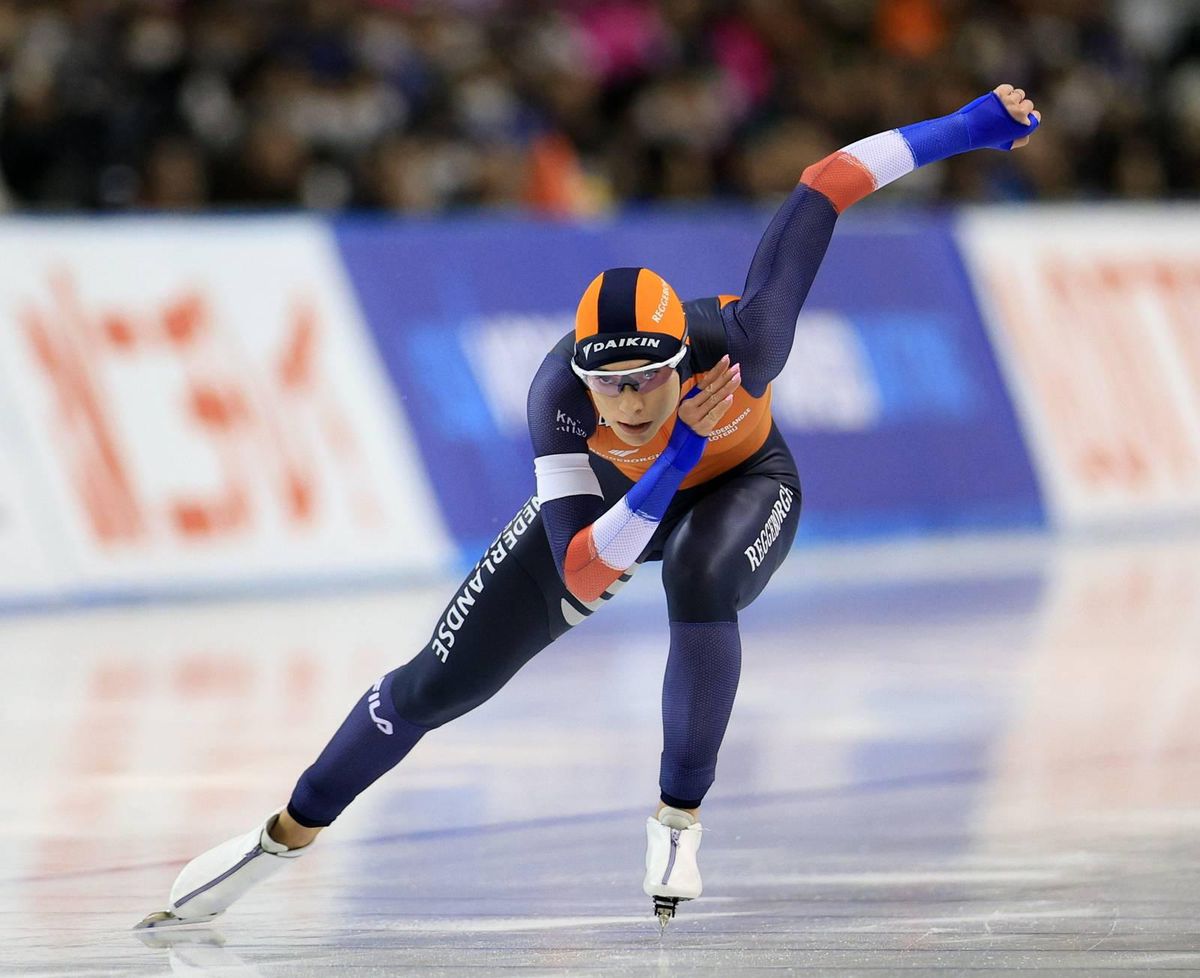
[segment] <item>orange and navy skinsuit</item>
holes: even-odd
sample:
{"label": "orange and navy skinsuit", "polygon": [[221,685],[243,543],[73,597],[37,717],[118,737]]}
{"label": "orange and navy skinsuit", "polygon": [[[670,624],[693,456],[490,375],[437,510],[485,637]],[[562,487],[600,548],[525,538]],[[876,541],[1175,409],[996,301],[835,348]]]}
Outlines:
{"label": "orange and navy skinsuit", "polygon": [[[780,482],[787,484],[788,510],[798,509],[799,491],[795,464],[772,420],[770,382],[791,344],[795,315],[790,316],[789,328],[761,343],[731,343],[728,323],[735,323],[736,296],[719,296],[684,303],[690,348],[681,368],[683,398],[726,353],[742,367],[743,381],[729,409],[707,439],[697,463],[682,470],[663,465],[664,453],[670,454],[678,416],[673,416],[647,444],[634,448],[621,440],[602,420],[591,395],[570,369],[575,334],[566,334],[548,355],[531,386],[528,409],[535,449],[541,514],[557,568],[571,596],[592,611],[638,559],[657,559],[662,543],[685,512],[711,488],[737,475],[770,470],[776,481],[764,487],[766,512],[780,495]],[[763,506],[738,509],[713,522],[709,532],[716,538],[725,533],[745,543],[764,524]],[[659,505],[643,500],[632,506],[620,505],[655,479],[667,486],[650,495]],[[731,577],[744,573],[770,577],[757,561],[742,560],[726,569]],[[773,359],[761,354],[775,345],[784,345],[784,355]],[[831,230],[834,214],[828,204],[816,204],[827,212]],[[815,254],[810,261],[814,273],[822,254]],[[714,552],[720,549],[720,540],[713,539]],[[788,529],[794,529],[794,511]]]}
{"label": "orange and navy skinsuit", "polygon": [[[683,373],[705,371],[717,362],[710,352],[718,348],[741,366],[743,383],[720,431],[711,437],[694,469],[661,463],[675,447],[674,420],[633,457],[612,433],[600,427],[586,388],[570,371],[571,337],[565,337],[546,358],[531,387],[527,409],[545,525],[558,568],[568,589],[583,601],[594,601],[630,567],[664,520],[671,493],[702,485],[747,462],[766,447],[771,429],[769,384],[784,365],[791,348],[797,318],[822,259],[838,215],[861,198],[922,164],[976,147],[1011,148],[1012,142],[1034,129],[1014,120],[998,96],[988,93],[952,115],[885,132],[857,141],[804,170],[799,184],[773,218],[757,250],[741,297],[722,297],[685,304],[691,348]],[[585,461],[595,456],[613,464],[636,484],[624,500],[612,502]]]}
{"label": "orange and navy skinsuit", "polygon": [[[669,430],[633,452],[600,425],[588,391],[569,368],[573,337],[567,337],[546,357],[529,391],[529,423],[536,456],[555,459],[543,499],[534,496],[501,531],[452,596],[425,647],[408,663],[378,679],[295,788],[288,810],[301,825],[328,825],[362,789],[401,760],[425,732],[473,709],[497,692],[522,665],[610,597],[639,559],[661,559],[671,638],[663,685],[663,746],[659,781],[663,802],[678,808],[696,808],[713,781],[717,754],[736,692],[741,653],[737,613],[754,599],[786,555],[795,531],[800,499],[794,462],[770,420],[770,385],[788,358],[798,314],[820,265],[838,214],[858,198],[923,163],[982,146],[1004,147],[1032,130],[1012,120],[996,96],[983,96],[953,115],[860,140],[805,170],[800,183],[774,216],[754,256],[741,298],[714,297],[685,304],[691,351],[681,367],[685,387],[727,353],[742,369],[742,390],[693,465],[676,466]],[[612,540],[591,541],[609,561],[583,560],[574,577],[567,568],[568,550],[620,506],[659,516],[644,544],[615,535],[625,550],[610,552]]]}

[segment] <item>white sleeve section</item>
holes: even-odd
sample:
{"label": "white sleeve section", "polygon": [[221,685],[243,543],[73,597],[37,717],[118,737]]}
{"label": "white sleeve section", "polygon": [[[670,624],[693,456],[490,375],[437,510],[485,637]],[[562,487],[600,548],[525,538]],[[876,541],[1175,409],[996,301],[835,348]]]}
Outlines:
{"label": "white sleeve section", "polygon": [[603,514],[592,524],[592,540],[599,559],[609,567],[618,570],[625,570],[635,563],[655,532],[659,523],[631,510],[623,497],[619,502]]}
{"label": "white sleeve section", "polygon": [[869,170],[874,178],[877,189],[915,170],[915,160],[910,147],[898,130],[891,131],[870,136],[844,147],[843,152],[853,156]]}
{"label": "white sleeve section", "polygon": [[538,499],[543,504],[551,500],[574,495],[603,495],[598,479],[590,466],[587,453],[569,453],[544,456],[535,459],[535,468]]}

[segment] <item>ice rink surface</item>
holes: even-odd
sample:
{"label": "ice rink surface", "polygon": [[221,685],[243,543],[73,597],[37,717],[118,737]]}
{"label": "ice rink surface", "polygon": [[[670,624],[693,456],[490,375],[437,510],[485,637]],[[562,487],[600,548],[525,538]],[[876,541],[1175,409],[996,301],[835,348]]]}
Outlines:
{"label": "ice rink surface", "polygon": [[0,619],[3,792],[0,796],[0,975],[212,975],[230,976],[457,975],[737,976],[1200,973],[1200,545],[1192,539],[1059,544],[1037,539],[983,538],[956,542],[799,550],[743,621],[744,666],[739,697],[704,821],[704,898],[686,905],[662,939],[641,885],[645,817],[656,797],[659,686],[668,638],[657,570],[647,566],[617,600],[539,657],[490,704],[425,739],[405,763],[363,796],[304,858],[245,899],[207,931],[177,931],[170,942],[148,947],[128,928],[161,906],[184,860],[251,825],[286,799],[292,784],[363,690],[421,646],[453,584],[277,601],[134,606]]}

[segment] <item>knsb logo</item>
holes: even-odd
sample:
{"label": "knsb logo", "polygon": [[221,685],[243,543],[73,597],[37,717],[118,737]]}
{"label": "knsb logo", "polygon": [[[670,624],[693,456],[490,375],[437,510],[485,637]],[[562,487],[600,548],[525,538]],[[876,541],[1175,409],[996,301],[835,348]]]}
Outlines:
{"label": "knsb logo", "polygon": [[627,457],[636,453],[639,449],[633,449],[625,450],[609,449],[608,454],[619,457]]}
{"label": "knsb logo", "polygon": [[393,735],[393,724],[385,718],[378,715],[377,711],[381,704],[381,685],[385,677],[381,677],[373,686],[368,699],[369,712],[376,727],[385,735]]}

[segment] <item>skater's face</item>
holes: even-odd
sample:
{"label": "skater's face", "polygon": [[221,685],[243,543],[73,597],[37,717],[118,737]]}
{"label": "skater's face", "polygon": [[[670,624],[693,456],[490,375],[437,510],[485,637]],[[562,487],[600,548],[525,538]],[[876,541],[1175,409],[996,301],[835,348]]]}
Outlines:
{"label": "skater's face", "polygon": [[[673,370],[668,381],[650,390],[635,391],[632,386],[623,386],[616,395],[607,395],[591,391],[597,410],[621,441],[632,446],[641,446],[650,441],[668,419],[674,415],[679,403],[680,381],[678,372]],[[603,370],[616,372],[633,370],[651,363],[647,360],[629,360],[607,365]]]}

